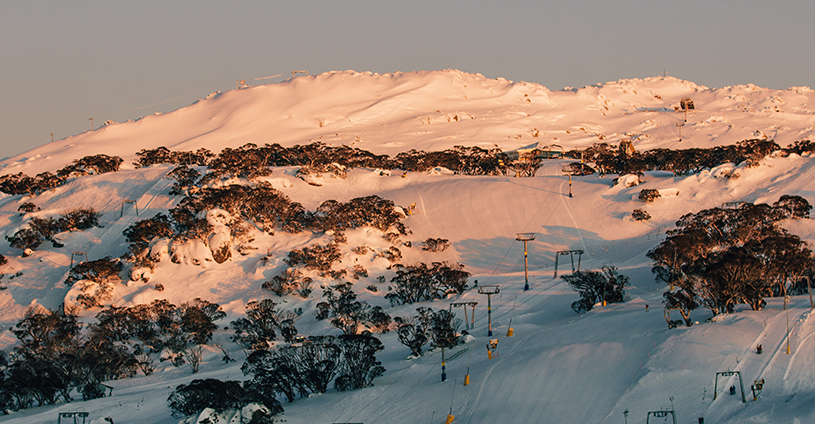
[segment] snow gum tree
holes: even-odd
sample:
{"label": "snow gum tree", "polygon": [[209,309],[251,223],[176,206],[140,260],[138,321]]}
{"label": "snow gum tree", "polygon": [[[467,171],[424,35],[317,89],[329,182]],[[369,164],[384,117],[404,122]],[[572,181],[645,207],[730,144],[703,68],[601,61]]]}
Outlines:
{"label": "snow gum tree", "polygon": [[600,271],[578,271],[572,274],[560,277],[569,284],[580,295],[580,299],[572,304],[572,309],[578,313],[586,312],[592,309],[594,305],[600,302],[615,303],[623,302],[625,295],[624,289],[629,283],[629,278],[618,273],[616,267],[609,265],[604,265]]}
{"label": "snow gum tree", "polygon": [[292,342],[297,333],[294,323],[298,316],[293,312],[277,310],[277,303],[270,299],[266,299],[258,301],[250,301],[246,306],[247,318],[240,318],[230,323],[235,332],[231,339],[246,351],[271,348],[271,342],[275,340],[279,331],[286,342]]}
{"label": "snow gum tree", "polygon": [[458,328],[461,320],[455,319],[455,314],[445,310],[439,310],[435,311],[429,308],[419,307],[416,315],[404,317],[394,317],[395,329],[400,343],[409,348],[414,356],[421,356],[423,352],[422,348],[431,341],[433,347],[440,347],[449,348],[457,345],[459,340]]}
{"label": "snow gum tree", "polygon": [[[785,219],[795,219],[806,216],[811,208],[805,199],[795,196],[784,196],[772,206],[765,204],[745,204],[733,209],[714,208],[683,216],[676,224],[676,229],[667,231],[667,238],[646,255],[655,262],[651,270],[658,280],[672,285],[670,294],[665,294],[665,305],[668,310],[679,310],[688,326],[691,321],[688,317],[689,312],[699,306],[709,309],[713,315],[733,312],[736,304],[745,302],[754,310],[761,310],[766,303],[765,297],[786,295],[786,281],[813,270],[812,253],[806,243],[796,236],[788,233],[780,224]],[[666,312],[666,320],[671,323]]]}
{"label": "snow gum tree", "polygon": [[394,285],[393,290],[385,296],[390,301],[391,305],[406,304],[436,299],[442,299],[450,294],[463,293],[467,287],[467,283],[470,273],[463,270],[464,265],[438,262],[433,262],[429,267],[424,263],[405,266],[400,264],[394,265],[397,274],[390,280]]}

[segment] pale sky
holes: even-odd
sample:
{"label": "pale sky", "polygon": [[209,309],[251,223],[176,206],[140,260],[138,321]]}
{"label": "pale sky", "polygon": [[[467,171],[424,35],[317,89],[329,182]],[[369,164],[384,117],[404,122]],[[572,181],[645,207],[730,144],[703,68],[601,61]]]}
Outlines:
{"label": "pale sky", "polygon": [[[311,75],[336,69],[379,72],[454,69],[512,80],[534,82],[556,91],[566,86],[578,87],[622,79],[655,76],[664,73],[711,87],[751,83],[780,90],[793,86],[814,86],[815,1],[809,0],[760,1],[746,0],[702,0],[445,1],[179,1],[30,1],[0,0],[0,159],[46,143],[83,132],[109,119],[119,122],[185,106],[212,92],[232,90],[237,79],[246,79],[250,85],[283,81],[294,70],[307,70]],[[254,79],[278,74],[283,77],[258,81]]]}

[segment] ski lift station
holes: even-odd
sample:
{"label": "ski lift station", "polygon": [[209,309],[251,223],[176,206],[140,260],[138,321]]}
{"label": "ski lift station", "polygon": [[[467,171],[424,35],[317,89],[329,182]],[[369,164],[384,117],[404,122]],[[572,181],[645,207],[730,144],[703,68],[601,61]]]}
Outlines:
{"label": "ski lift station", "polygon": [[545,145],[541,143],[533,143],[533,144],[505,152],[510,159],[517,159],[523,157],[529,157],[529,154],[534,154],[536,158],[547,159],[562,159],[565,155],[565,150],[561,145],[553,144]]}

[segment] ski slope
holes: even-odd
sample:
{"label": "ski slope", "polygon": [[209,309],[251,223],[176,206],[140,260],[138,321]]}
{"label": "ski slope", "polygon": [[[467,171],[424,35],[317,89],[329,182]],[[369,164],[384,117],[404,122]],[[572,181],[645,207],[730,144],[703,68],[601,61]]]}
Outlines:
{"label": "ski slope", "polygon": [[[663,285],[655,283],[645,254],[659,243],[680,216],[733,201],[774,203],[783,194],[801,195],[814,203],[812,157],[769,157],[756,167],[726,165],[681,178],[665,172],[646,173],[640,187],[613,185],[613,175],[573,177],[572,188],[560,169],[569,161],[546,161],[535,177],[466,176],[437,172],[382,175],[370,169],[352,169],[346,179],[325,178],[319,188],[294,177],[294,168],[278,168],[265,180],[310,211],[329,198],[342,201],[375,193],[404,207],[416,203],[415,212],[403,221],[413,233],[400,237],[403,262],[458,261],[473,275],[469,285],[499,285],[501,293],[492,297],[493,337],[487,336],[487,298],[473,289],[441,301],[390,308],[376,276],[394,276],[386,259],[343,254],[344,267],[361,260],[371,276],[353,283],[360,298],[395,315],[410,315],[418,305],[446,309],[451,302],[478,301],[472,340],[448,353],[447,380],[441,382],[441,351],[433,350],[414,360],[393,333],[380,335],[386,349],[377,355],[388,371],[365,390],[317,395],[283,404],[286,423],[443,423],[449,412],[461,423],[620,423],[628,409],[628,423],[646,423],[647,412],[674,406],[680,423],[694,423],[702,415],[708,423],[815,423],[815,323],[807,296],[794,296],[785,311],[782,299],[769,299],[765,310],[754,312],[745,307],[707,323],[708,311],[694,311],[695,327],[668,330],[661,308]],[[611,143],[633,132],[640,133],[637,149],[703,147],[742,140],[759,130],[783,145],[809,136],[814,127],[812,90],[798,88],[782,91],[745,86],[711,89],[671,78],[621,81],[557,92],[529,83],[515,83],[454,71],[384,75],[338,72],[221,94],[175,112],[111,126],[47,145],[0,163],[0,173],[53,171],[86,154],[120,154],[128,164],[139,149],[161,147],[189,150],[205,146],[213,151],[253,143],[305,144],[317,140],[391,154],[412,149],[441,150],[457,144],[514,149],[539,141],[576,149],[599,141],[599,132]],[[170,209],[180,198],[168,195],[170,166],[160,165],[70,180],[69,184],[31,199],[18,196],[0,198],[0,235],[11,236],[32,216],[49,216],[77,206],[90,206],[103,213],[100,228],[59,235],[66,247],[43,246],[27,259],[2,241],[0,252],[7,257],[0,295],[0,328],[10,328],[31,305],[59,306],[70,293],[64,283],[73,252],[85,251],[90,260],[123,254],[128,246],[120,232],[135,221]],[[278,235],[259,238],[255,253],[201,266],[161,261],[148,284],[124,280],[110,302],[120,307],[165,298],[177,304],[199,297],[222,305],[229,316],[220,325],[240,317],[248,300],[275,296],[260,289],[261,284],[286,268],[282,260],[290,249],[329,239],[319,234]],[[59,411],[88,411],[93,424],[103,424],[106,416],[118,423],[177,423],[165,406],[171,389],[197,378],[241,379],[242,352],[222,329],[214,338],[239,362],[223,365],[220,350],[210,346],[199,374],[161,363],[155,374],[111,382],[113,397],[20,411],[0,418],[5,423],[53,423]],[[632,279],[627,301],[576,315],[569,306],[578,296],[553,273],[557,250],[584,249],[580,269],[595,269],[610,263]],[[302,334],[338,334],[311,313],[321,294],[319,288],[306,300],[288,296],[284,307],[307,310],[296,326]],[[719,380],[717,400],[713,400],[715,375],[721,371],[741,371],[748,403],[726,393],[734,378]],[[675,122],[682,117],[668,106],[692,95],[697,105],[678,145]],[[391,245],[372,231],[349,231],[346,249],[363,243],[382,249]],[[785,228],[812,244],[815,228],[811,220],[784,221]],[[514,238],[520,232],[537,234],[529,244],[529,291],[524,291],[523,244]],[[421,251],[421,242],[429,237],[450,239],[451,247],[440,254]],[[672,194],[647,205],[636,198],[644,187]],[[43,209],[35,215],[21,216],[16,207],[29,200]],[[749,385],[764,377],[765,387],[757,402],[752,400]],[[634,208],[645,208],[653,219],[638,223],[629,218]],[[16,342],[9,331],[0,332],[0,348],[8,349]],[[569,257],[559,257],[558,275],[572,272]],[[500,342],[494,358],[488,360],[486,346],[492,337]],[[786,352],[789,315],[791,354]],[[723,178],[724,171],[736,171],[738,178]],[[158,282],[166,288],[160,293],[151,288]],[[754,353],[757,343],[765,347],[762,355]],[[139,214],[126,203],[135,199]],[[514,336],[506,337],[511,319]],[[470,385],[462,385],[469,368]],[[377,293],[365,288],[378,283]]]}

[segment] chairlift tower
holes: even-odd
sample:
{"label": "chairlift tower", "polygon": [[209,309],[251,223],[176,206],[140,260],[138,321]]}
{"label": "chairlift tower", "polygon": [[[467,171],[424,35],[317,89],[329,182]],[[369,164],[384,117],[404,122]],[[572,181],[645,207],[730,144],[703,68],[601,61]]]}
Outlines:
{"label": "chairlift tower", "polygon": [[[88,412],[58,412],[58,424],[63,424],[63,418],[66,418],[65,423],[69,423],[69,419],[71,419],[72,424],[82,424],[86,423],[86,419],[90,416]],[[81,418],[81,422],[77,419]]]}
{"label": "chairlift tower", "polygon": [[652,416],[656,418],[663,418],[667,419],[670,414],[673,424],[677,424],[675,411],[672,409],[664,409],[664,408],[658,411],[649,411],[647,415],[646,424],[650,424],[650,419]]}
{"label": "chairlift tower", "polygon": [[569,198],[573,198],[574,197],[572,191],[572,176],[575,172],[574,171],[571,167],[570,165],[564,165],[562,168],[562,172],[567,175],[568,175],[569,187],[569,192],[568,196]]}
{"label": "chairlift tower", "polygon": [[728,377],[735,375],[737,375],[739,379],[740,389],[741,389],[742,401],[744,403],[746,403],[746,399],[744,391],[743,383],[741,373],[740,371],[725,371],[723,372],[717,372],[716,374],[714,386],[714,400],[716,400],[718,393],[717,388],[718,390],[718,380],[719,376]]}
{"label": "chairlift tower", "polygon": [[[68,269],[73,269],[74,263],[74,258],[78,256],[80,260],[83,255],[85,259],[84,263],[85,262],[88,262],[88,257],[86,252],[84,251],[76,251],[71,253],[71,261],[70,268]],[[80,263],[82,262],[77,262]]]}
{"label": "chairlift tower", "polygon": [[516,241],[523,241],[524,245],[524,254],[525,276],[525,282],[524,291],[529,291],[528,274],[528,254],[527,243],[535,239],[535,233],[517,233]]}
{"label": "chairlift tower", "polygon": [[[474,322],[475,308],[479,302],[455,302],[450,304],[450,311],[452,314],[452,308],[460,306],[463,306],[464,310],[465,324],[465,329],[469,330],[474,328]],[[472,313],[470,318],[468,321],[467,308],[468,306],[472,308]]]}
{"label": "chairlift tower", "polygon": [[564,250],[556,252],[556,260],[554,270],[554,277],[552,278],[557,278],[558,264],[558,259],[560,255],[566,256],[566,255],[570,256],[571,261],[572,273],[576,272],[575,271],[574,259],[574,255],[578,255],[578,262],[576,270],[579,272],[580,270],[580,266],[581,262],[582,254],[584,254],[584,250],[578,249],[574,250]]}
{"label": "chairlift tower", "polygon": [[124,211],[126,205],[131,204],[133,205],[136,211],[136,214],[138,217],[139,213],[137,202],[136,200],[128,199],[122,201],[122,203],[120,213],[120,218],[123,217]]}
{"label": "chairlift tower", "polygon": [[787,307],[787,304],[790,300],[790,296],[786,295],[784,299],[784,308],[786,311],[786,328],[787,326],[786,335],[786,352],[789,356],[790,352],[790,334],[789,315],[789,311]]}
{"label": "chairlift tower", "polygon": [[497,285],[483,285],[478,287],[478,293],[487,295],[488,299],[488,337],[493,335],[492,329],[491,318],[491,296],[500,293],[500,287]]}
{"label": "chairlift tower", "polygon": [[688,97],[683,97],[680,102],[680,107],[683,111],[684,113],[684,122],[687,122],[687,115],[689,110],[695,110],[695,106],[693,102],[693,100]]}

